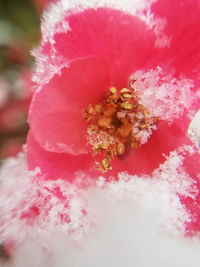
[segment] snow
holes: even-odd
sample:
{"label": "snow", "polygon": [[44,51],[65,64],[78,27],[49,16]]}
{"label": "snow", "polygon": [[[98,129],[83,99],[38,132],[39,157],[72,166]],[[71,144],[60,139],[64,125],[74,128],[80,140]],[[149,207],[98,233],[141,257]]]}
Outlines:
{"label": "snow", "polygon": [[[194,240],[184,238],[185,222],[190,222],[190,216],[180,202],[178,194],[185,196],[194,195],[194,186],[191,188],[192,180],[183,167],[183,152],[193,153],[192,147],[181,147],[169,155],[164,163],[150,175],[132,176],[126,173],[119,174],[119,181],[112,181],[108,183],[101,176],[96,183],[93,179],[88,183],[88,187],[82,188],[78,182],[73,184],[59,179],[55,181],[43,180],[38,168],[33,173],[27,170],[25,155],[21,153],[17,158],[12,158],[5,161],[0,172],[0,180],[1,188],[0,203],[1,222],[0,227],[2,243],[12,239],[16,245],[13,256],[14,266],[26,267],[30,260],[34,266],[50,266],[54,267],[69,266],[134,266],[139,267],[148,265],[156,267],[165,266],[189,266],[190,261],[193,267],[198,266],[199,258],[199,249],[200,243]],[[39,213],[29,213],[34,206],[38,209]],[[59,196],[54,192],[61,191]]]}
{"label": "snow", "polygon": [[192,108],[194,103],[195,97],[192,91],[193,85],[193,81],[184,77],[178,78],[173,77],[173,73],[165,73],[162,68],[158,66],[154,69],[146,70],[139,70],[131,75],[130,80],[135,80],[132,85],[138,95],[140,102],[150,113],[153,116],[159,117],[160,119],[165,120],[171,123],[176,119],[181,117],[186,110],[191,118],[194,112]]}

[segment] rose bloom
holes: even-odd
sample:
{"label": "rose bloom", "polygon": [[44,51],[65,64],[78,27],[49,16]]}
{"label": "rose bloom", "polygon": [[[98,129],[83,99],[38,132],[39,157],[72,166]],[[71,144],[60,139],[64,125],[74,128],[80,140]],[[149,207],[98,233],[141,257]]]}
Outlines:
{"label": "rose bloom", "polygon": [[[73,3],[66,1],[58,2],[52,13],[46,14],[46,20],[42,27],[43,38],[41,46],[35,53],[37,68],[35,79],[36,85],[29,112],[29,119],[30,129],[27,141],[27,155],[29,170],[39,167],[44,178],[55,180],[59,178],[72,182],[81,174],[83,183],[89,177],[96,179],[102,175],[108,180],[117,179],[118,173],[125,172],[132,175],[150,174],[164,162],[171,151],[181,148],[180,153],[184,156],[183,167],[191,177],[199,190],[200,159],[197,146],[192,142],[187,133],[190,122],[199,107],[199,101],[198,90],[200,82],[199,76],[200,58],[200,6],[199,1],[158,0],[144,5],[143,1],[136,3],[116,1],[98,1],[95,6],[91,0],[86,4],[77,1]],[[187,229],[191,233],[200,230],[199,218],[200,214],[198,193],[194,193],[196,197],[186,197],[180,196],[181,201],[192,215],[193,219]],[[186,145],[192,147],[192,152],[186,149]],[[151,15],[146,11],[151,9]]]}

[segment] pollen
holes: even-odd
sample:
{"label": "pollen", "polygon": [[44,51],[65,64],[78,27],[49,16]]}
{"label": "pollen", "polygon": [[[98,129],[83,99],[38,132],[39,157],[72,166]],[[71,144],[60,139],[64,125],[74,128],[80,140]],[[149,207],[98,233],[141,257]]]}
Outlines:
{"label": "pollen", "polygon": [[144,106],[140,104],[134,89],[133,87],[129,88],[122,88],[119,92],[115,86],[109,88],[109,92],[107,96],[105,96],[101,103],[94,106],[90,105],[83,112],[83,118],[87,121],[88,125],[87,136],[88,144],[91,148],[91,153],[93,156],[102,155],[102,160],[96,163],[96,168],[101,172],[107,172],[112,169],[112,162],[117,157],[121,160],[120,156],[126,153],[130,148],[135,149],[146,143],[153,131],[157,128],[158,118],[151,116],[148,110]]}
{"label": "pollen", "polygon": [[113,169],[112,168],[110,164],[110,161],[106,158],[102,160],[101,163],[101,167],[104,169],[102,170],[103,172],[106,171]]}
{"label": "pollen", "polygon": [[121,105],[122,108],[127,110],[131,110],[132,108],[132,104],[131,104],[127,102],[122,102]]}

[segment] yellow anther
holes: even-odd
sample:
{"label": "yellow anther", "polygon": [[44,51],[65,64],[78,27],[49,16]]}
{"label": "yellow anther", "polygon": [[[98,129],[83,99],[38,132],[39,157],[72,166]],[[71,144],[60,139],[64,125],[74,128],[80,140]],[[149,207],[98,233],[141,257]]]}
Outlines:
{"label": "yellow anther", "polygon": [[124,95],[123,93],[123,98],[128,99],[132,98],[132,94],[126,93]]}
{"label": "yellow anther", "polygon": [[110,87],[110,89],[109,89],[112,94],[115,95],[116,95],[117,91],[116,87]]}
{"label": "yellow anther", "polygon": [[124,88],[120,90],[120,93],[123,94],[127,93],[131,93],[131,90],[126,88]]}
{"label": "yellow anther", "polygon": [[91,125],[88,126],[88,133],[87,138],[92,147],[91,155],[95,156],[101,153],[104,154],[104,159],[97,163],[97,169],[102,172],[106,172],[112,169],[111,163],[114,158],[125,153],[125,149],[129,147],[136,148],[143,144],[138,133],[144,130],[150,135],[151,131],[158,122],[158,118],[154,117],[151,117],[147,109],[141,104],[139,104],[137,96],[133,89],[123,88],[118,94],[116,87],[109,87],[110,93],[103,100],[101,103],[94,106],[90,105],[83,113],[83,117],[86,121],[90,121]]}
{"label": "yellow anther", "polygon": [[111,170],[112,168],[108,159],[106,158],[101,161],[101,165],[105,171]]}
{"label": "yellow anther", "polygon": [[94,110],[92,106],[93,105],[89,105],[88,110],[89,115],[90,114],[94,112]]}
{"label": "yellow anther", "polygon": [[107,141],[103,141],[101,145],[102,150],[103,149],[107,149],[109,146],[108,142]]}
{"label": "yellow anther", "polygon": [[94,144],[93,147],[94,150],[98,150],[100,147],[101,146],[97,143],[98,144]]}
{"label": "yellow anther", "polygon": [[124,109],[129,110],[133,109],[132,108],[132,104],[131,104],[127,102],[124,102],[119,105]]}
{"label": "yellow anther", "polygon": [[142,129],[148,128],[148,124],[147,123],[143,123],[139,125],[139,128]]}
{"label": "yellow anther", "polygon": [[117,145],[117,149],[116,147],[117,151],[118,156],[119,155],[122,155],[124,152],[125,151],[125,147],[123,143],[119,142]]}

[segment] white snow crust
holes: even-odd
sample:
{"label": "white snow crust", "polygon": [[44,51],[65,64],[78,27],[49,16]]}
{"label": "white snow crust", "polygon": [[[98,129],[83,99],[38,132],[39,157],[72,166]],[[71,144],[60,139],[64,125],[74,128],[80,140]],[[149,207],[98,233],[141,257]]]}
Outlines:
{"label": "white snow crust", "polygon": [[138,95],[141,104],[145,106],[152,116],[158,117],[162,120],[165,120],[171,123],[176,119],[181,118],[186,110],[189,118],[193,116],[195,112],[193,109],[193,104],[196,98],[196,97],[192,91],[193,86],[193,81],[184,77],[179,78],[175,78],[172,73],[165,73],[162,68],[158,66],[157,68],[148,70],[148,71],[139,70],[130,77],[130,80],[136,80],[132,84]]}
{"label": "white snow crust", "polygon": [[[196,194],[192,179],[185,171],[182,165],[185,153],[193,153],[193,147],[182,147],[171,153],[164,163],[150,175],[136,176],[131,176],[126,173],[119,174],[119,181],[106,182],[103,177],[99,177],[99,181],[89,180],[87,188],[81,188],[78,181],[72,184],[60,179],[56,181],[44,181],[37,168],[33,173],[27,170],[25,155],[21,154],[17,157],[6,160],[0,171],[0,221],[1,243],[11,239],[16,245],[11,266],[17,266],[24,267],[31,262],[32,266],[72,267],[101,266],[124,266],[131,267],[152,266],[156,267],[165,266],[188,266],[191,261],[193,267],[198,266],[199,257],[197,252],[200,245],[197,241],[184,239],[185,222],[190,222],[190,216],[180,202],[178,194],[194,197]],[[37,207],[39,212],[35,217],[26,215],[33,207]],[[63,198],[58,198],[53,191],[59,189]],[[76,174],[80,180],[80,175]]]}

